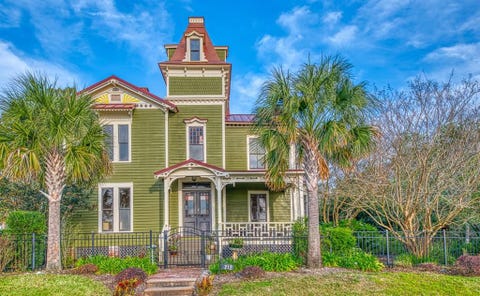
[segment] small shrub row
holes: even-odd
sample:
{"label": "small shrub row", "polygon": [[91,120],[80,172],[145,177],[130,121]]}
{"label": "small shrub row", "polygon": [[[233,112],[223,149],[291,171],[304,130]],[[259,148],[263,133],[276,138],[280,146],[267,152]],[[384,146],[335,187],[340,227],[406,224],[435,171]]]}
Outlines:
{"label": "small shrub row", "polygon": [[383,269],[384,265],[374,256],[370,254],[366,253],[359,249],[355,248],[349,251],[341,253],[342,254],[331,252],[323,252],[322,257],[323,265],[327,267],[340,267],[359,270],[364,271],[379,271]]}
{"label": "small shrub row", "polygon": [[[261,268],[265,271],[282,272],[291,271],[297,269],[300,265],[300,263],[292,254],[288,253],[283,254],[279,253],[263,252],[263,253],[244,256],[240,256],[237,260],[233,260],[232,258],[228,258],[211,265],[210,267],[210,271],[215,274],[223,272],[237,272],[242,271],[245,267],[250,266],[257,266]],[[233,265],[234,269],[230,271],[231,270],[221,270],[221,264],[229,264]]]}
{"label": "small shrub row", "polygon": [[76,264],[77,267],[90,263],[96,265],[98,268],[98,273],[103,274],[117,274],[123,270],[132,267],[140,268],[144,271],[149,275],[156,273],[158,268],[155,263],[151,263],[149,258],[129,257],[121,258],[113,257],[109,257],[102,255],[95,256],[89,257],[79,259]]}

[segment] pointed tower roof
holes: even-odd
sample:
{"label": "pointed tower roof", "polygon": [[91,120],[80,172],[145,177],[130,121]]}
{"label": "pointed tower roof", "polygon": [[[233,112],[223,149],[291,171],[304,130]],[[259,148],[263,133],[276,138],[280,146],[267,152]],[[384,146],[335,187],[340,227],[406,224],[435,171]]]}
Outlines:
{"label": "pointed tower roof", "polygon": [[[229,64],[218,57],[215,47],[212,42],[205,27],[204,18],[202,17],[189,17],[189,23],[178,44],[175,49],[174,44],[175,51],[169,60],[160,64],[206,64]],[[202,47],[203,58],[199,61],[187,61],[187,39],[193,35],[200,36],[203,40],[203,49]],[[164,47],[171,47],[172,49],[172,45],[167,45]],[[221,47],[227,49],[229,47],[223,46]]]}

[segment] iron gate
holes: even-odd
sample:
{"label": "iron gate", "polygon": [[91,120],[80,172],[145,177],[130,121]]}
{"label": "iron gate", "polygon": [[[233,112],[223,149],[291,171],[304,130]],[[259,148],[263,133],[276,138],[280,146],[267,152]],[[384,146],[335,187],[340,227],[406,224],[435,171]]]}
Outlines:
{"label": "iron gate", "polygon": [[163,257],[162,255],[164,269],[170,266],[198,266],[205,267],[209,256],[212,252],[211,246],[218,245],[214,241],[214,237],[208,232],[202,231],[198,229],[185,227],[181,227],[163,231],[163,241]]}

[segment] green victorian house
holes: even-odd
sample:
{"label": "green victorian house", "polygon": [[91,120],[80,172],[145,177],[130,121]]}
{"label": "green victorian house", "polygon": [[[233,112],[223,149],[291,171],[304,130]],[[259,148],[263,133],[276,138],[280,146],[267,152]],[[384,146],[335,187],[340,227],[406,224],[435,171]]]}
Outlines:
{"label": "green victorian house", "polygon": [[228,46],[214,46],[206,30],[203,17],[190,17],[187,27],[178,44],[165,45],[168,60],[158,64],[166,85],[166,96],[161,98],[149,92],[148,88],[136,86],[116,76],[111,76],[82,90],[95,98],[95,108],[100,115],[106,132],[111,135],[107,142],[109,155],[113,165],[113,174],[98,184],[98,194],[92,197],[97,210],[78,213],[76,220],[83,231],[102,233],[138,232],[150,230],[159,231],[172,228],[189,227],[211,232],[219,231],[235,236],[287,234],[294,220],[305,214],[302,172],[295,168],[296,163],[292,155],[291,169],[287,174],[287,180],[291,185],[285,192],[271,192],[265,185],[263,157],[264,151],[251,129],[253,114],[231,114],[229,110],[232,65],[227,62]]}

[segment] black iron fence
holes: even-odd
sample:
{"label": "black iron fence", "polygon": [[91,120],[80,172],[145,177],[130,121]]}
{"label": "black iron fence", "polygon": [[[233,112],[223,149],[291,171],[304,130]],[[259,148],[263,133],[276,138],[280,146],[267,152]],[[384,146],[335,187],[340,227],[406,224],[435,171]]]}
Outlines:
{"label": "black iron fence", "polygon": [[[76,260],[82,257],[99,255],[119,257],[147,257],[161,266],[167,268],[172,265],[195,266],[205,267],[223,258],[267,251],[272,252],[289,253],[294,252],[294,241],[303,240],[306,244],[306,238],[293,238],[289,235],[284,236],[266,235],[233,236],[228,233],[210,233],[192,229],[178,228],[163,232],[154,231],[125,233],[72,233],[63,235],[61,242],[62,263],[65,268],[73,267]],[[356,238],[357,247],[380,258],[388,266],[394,265],[405,257],[412,257],[421,262],[434,262],[447,265],[452,263],[460,256],[465,253],[480,254],[480,236],[476,234],[468,236],[464,233],[444,231],[440,232],[426,243],[426,237],[420,235],[411,237],[403,235],[397,237],[386,231],[379,231],[369,232],[363,231],[353,233]],[[0,264],[5,256],[10,255],[9,263],[5,265],[5,270],[35,270],[45,267],[47,239],[45,235],[30,234],[14,235],[0,234]],[[418,248],[414,250],[407,242],[415,242],[420,245],[424,243],[425,247],[419,256]]]}

